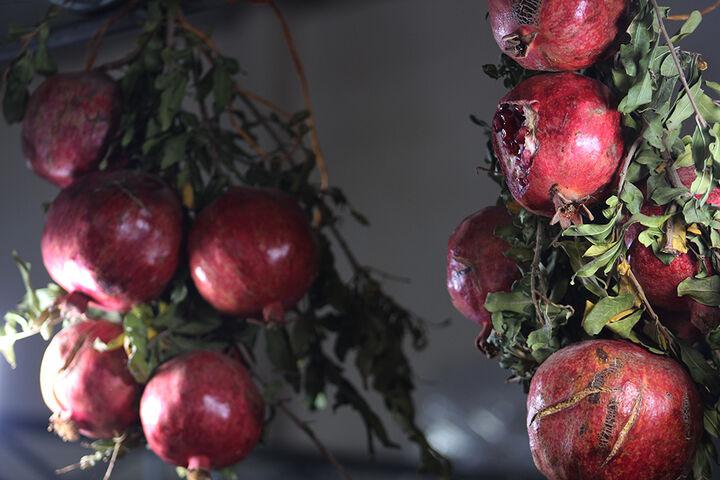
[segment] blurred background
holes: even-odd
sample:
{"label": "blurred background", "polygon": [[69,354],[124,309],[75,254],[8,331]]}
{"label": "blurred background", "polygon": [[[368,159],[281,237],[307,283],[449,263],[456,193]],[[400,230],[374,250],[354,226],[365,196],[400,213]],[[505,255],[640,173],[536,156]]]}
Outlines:
{"label": "blurred background", "polygon": [[[482,64],[496,62],[500,55],[485,18],[486,2],[478,0],[292,0],[280,2],[289,17],[310,81],[322,146],[328,159],[332,183],[344,189],[355,206],[370,218],[371,228],[344,225],[350,242],[363,262],[411,279],[410,283],[390,282],[386,285],[399,301],[431,322],[430,348],[414,358],[418,386],[417,399],[420,421],[434,446],[454,460],[458,479],[540,479],[532,465],[525,428],[525,397],[520,386],[505,384],[507,373],[474,349],[475,327],[453,311],[445,289],[446,238],[464,217],[494,202],[499,189],[476,168],[483,163],[485,140],[480,129],[469,120],[470,113],[489,120],[504,87],[483,75]],[[55,479],[54,469],[76,462],[86,451],[79,445],[64,444],[45,431],[48,411],[42,402],[37,379],[44,342],[37,338],[17,344],[18,368],[14,371],[0,361],[0,479]],[[289,109],[301,108],[299,89],[277,22],[267,8],[219,1],[193,2],[192,22],[212,32],[221,51],[237,58],[247,73],[243,84]],[[24,292],[10,253],[14,249],[34,265],[33,280],[37,286],[48,282],[39,256],[43,221],[42,203],[51,201],[58,192],[26,169],[20,148],[20,127],[0,125],[0,312],[12,308]],[[367,457],[363,426],[351,411],[310,415],[300,406],[295,410],[313,426],[321,440],[345,463],[354,479],[418,479],[415,448],[403,442],[403,433],[391,429],[392,437],[404,446],[396,451],[378,451],[373,459]],[[278,417],[264,445],[237,469],[239,479],[335,479],[336,475],[301,432]],[[82,68],[84,43],[109,13],[63,15],[63,26],[53,38],[54,54],[62,71]],[[177,479],[174,471],[147,452],[136,452],[118,463],[113,479]],[[48,7],[47,0],[0,0],[0,32],[12,25],[34,24]],[[684,47],[706,53],[711,78],[720,76],[720,51],[715,47],[719,12],[715,12]],[[106,42],[101,57],[114,59],[131,48],[132,32],[120,26]],[[705,7],[709,1],[666,1],[678,12]],[[65,479],[101,478],[105,469],[99,465],[94,471],[68,474]],[[15,46],[0,47],[0,64],[14,56]]]}

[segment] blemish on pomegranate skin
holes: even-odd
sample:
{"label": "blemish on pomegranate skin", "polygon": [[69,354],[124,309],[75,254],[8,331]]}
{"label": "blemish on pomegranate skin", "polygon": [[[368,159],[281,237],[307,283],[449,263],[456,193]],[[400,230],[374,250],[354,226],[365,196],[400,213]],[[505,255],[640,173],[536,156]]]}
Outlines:
{"label": "blemish on pomegranate skin", "polygon": [[512,14],[517,23],[523,25],[537,25],[539,20],[539,15],[542,4],[542,0],[514,0],[512,6]]}
{"label": "blemish on pomegranate skin", "polygon": [[688,441],[692,440],[693,435],[693,431],[691,417],[691,407],[689,397],[686,391],[683,396],[682,409],[682,418],[685,434],[685,439]]}
{"label": "blemish on pomegranate skin", "polygon": [[600,436],[600,440],[599,444],[600,448],[604,449],[608,448],[611,437],[617,422],[617,417],[618,403],[614,398],[609,401],[607,407],[606,416],[604,421],[602,430]]}
{"label": "blemish on pomegranate skin", "polygon": [[595,352],[597,357],[597,358],[603,362],[607,362],[609,358],[607,352],[601,348],[597,348]]}

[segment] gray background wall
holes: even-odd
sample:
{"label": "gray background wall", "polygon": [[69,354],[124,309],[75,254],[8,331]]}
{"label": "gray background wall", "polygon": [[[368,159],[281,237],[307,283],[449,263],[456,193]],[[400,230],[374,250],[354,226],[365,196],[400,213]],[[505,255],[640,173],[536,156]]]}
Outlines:
{"label": "gray background wall", "polygon": [[[497,60],[498,51],[485,20],[485,2],[476,0],[359,0],[353,1],[285,2],[306,67],[317,112],[321,140],[328,159],[332,183],[342,187],[355,204],[373,222],[369,230],[349,223],[344,227],[357,254],[366,263],[412,278],[412,284],[387,283],[400,301],[436,324],[451,317],[451,327],[432,329],[430,349],[413,358],[419,381],[418,401],[422,421],[435,445],[455,459],[460,470],[474,478],[536,478],[526,440],[524,396],[519,386],[505,384],[506,373],[473,349],[474,327],[453,311],[444,288],[445,250],[448,235],[463,217],[494,202],[498,188],[474,169],[483,162],[484,138],[468,117],[472,112],[489,119],[503,86],[486,78],[480,66]],[[42,430],[47,415],[36,381],[43,344],[38,338],[17,345],[19,368],[14,371],[0,362],[0,480],[52,478],[51,469],[73,462],[83,453],[78,446],[64,445]],[[57,191],[27,171],[20,151],[19,128],[0,126],[0,311],[13,307],[23,291],[9,253],[15,248],[36,267],[32,278],[39,284],[47,281],[39,256],[39,242],[43,219],[40,203],[51,200]],[[215,32],[219,47],[237,58],[247,71],[246,86],[289,107],[300,107],[298,88],[277,25],[267,8],[225,7],[193,17],[194,22]],[[414,462],[416,451],[406,444],[400,452],[379,452],[375,465],[391,464],[398,467],[382,472],[364,457],[364,431],[352,413],[311,416],[307,417],[326,444],[355,467],[356,478],[419,478],[401,466]],[[241,478],[334,478],[331,469],[312,469],[316,455],[310,443],[290,425],[280,422],[273,427],[268,444],[240,467]],[[174,473],[151,456],[140,453],[132,461],[119,463],[116,478],[174,478]],[[715,75],[720,55],[714,46],[720,12],[709,18],[688,47],[704,51]],[[0,1],[0,24],[40,15],[39,2]],[[82,66],[82,45],[59,48],[55,53],[62,69],[71,70]],[[129,48],[129,35],[116,35],[108,41],[103,55],[112,58]],[[703,1],[674,2],[682,10],[705,5]],[[101,478],[100,470],[67,478]]]}

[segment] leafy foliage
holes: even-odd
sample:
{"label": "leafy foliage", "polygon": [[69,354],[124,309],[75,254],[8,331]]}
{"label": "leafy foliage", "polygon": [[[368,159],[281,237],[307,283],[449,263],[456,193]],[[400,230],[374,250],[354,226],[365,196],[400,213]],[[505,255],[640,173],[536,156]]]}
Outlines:
{"label": "leafy foliage", "polygon": [[[702,78],[707,65],[700,54],[676,49],[677,63],[663,34],[661,21],[667,14],[665,7],[656,9],[653,1],[641,0],[633,2],[634,14],[619,52],[614,57],[584,72],[611,87],[617,99],[629,143],[617,190],[595,213],[595,221],[563,230],[518,208],[505,188],[500,199],[515,215],[512,229],[495,232],[513,245],[510,255],[521,265],[524,275],[510,293],[489,294],[486,307],[493,315],[494,332],[489,340],[499,354],[500,365],[511,370],[514,379],[527,386],[539,364],[553,352],[569,344],[594,337],[619,337],[640,344],[656,353],[672,356],[684,364],[699,387],[705,401],[705,434],[694,465],[694,479],[709,478],[718,457],[711,438],[718,438],[720,362],[716,349],[720,348],[720,327],[695,344],[679,339],[666,327],[646,299],[627,262],[629,229],[639,229],[638,241],[651,248],[662,261],[668,264],[677,254],[690,252],[697,258],[700,273],[679,285],[678,295],[687,296],[703,304],[715,307],[720,306],[720,279],[711,273],[720,267],[719,208],[707,203],[709,192],[720,184],[720,118],[719,85]],[[486,73],[512,87],[532,73],[520,71],[504,57],[500,65],[485,66]],[[670,40],[676,46],[697,29],[703,17],[695,11]],[[698,179],[688,188],[678,179],[677,168],[694,166]],[[644,215],[640,208],[648,201],[664,207],[660,215]],[[501,174],[490,151],[491,176],[496,180]]]}
{"label": "leafy foliage", "polygon": [[[307,138],[314,126],[310,111],[291,114],[240,87],[238,61],[220,54],[208,36],[188,23],[177,0],[151,0],[143,3],[144,17],[135,49],[125,58],[97,68],[113,71],[127,101],[117,140],[110,146],[107,159],[122,155],[130,168],[151,172],[164,178],[181,195],[189,222],[231,184],[283,189],[299,201],[313,224],[321,250],[321,271],[306,299],[291,312],[288,324],[265,326],[253,319],[221,317],[196,292],[185,264],[176,275],[171,290],[156,302],[137,306],[118,320],[124,324],[124,337],[96,348],[126,348],[130,370],[139,382],[147,382],[157,366],[182,352],[200,348],[222,349],[242,358],[250,367],[269,362],[276,374],[270,379],[257,378],[273,411],[282,406],[285,389],[305,397],[309,410],[349,407],[356,411],[365,423],[369,450],[379,443],[386,447],[395,447],[380,416],[373,410],[365,394],[375,392],[409,439],[419,446],[423,470],[449,479],[450,463],[434,450],[417,424],[413,400],[414,378],[406,348],[421,350],[428,343],[423,321],[390,298],[373,270],[357,261],[339,229],[348,216],[365,225],[368,221],[354,209],[340,189],[319,187],[315,179],[318,155]],[[46,42],[54,13],[24,37],[20,55],[9,65],[4,100],[6,121],[21,121],[29,87],[36,74],[51,74],[56,70],[47,52]],[[56,312],[57,321],[73,319],[67,308],[62,308],[67,297],[55,286],[35,291],[28,285],[28,295],[16,312],[7,313],[1,345],[8,360],[13,361],[11,346],[21,330],[27,336],[46,326],[48,312]],[[83,468],[107,457],[107,444],[81,462]],[[337,269],[340,261],[350,265],[351,278],[344,278]],[[357,387],[347,375],[354,368],[363,383]],[[26,280],[28,265],[19,264]]]}

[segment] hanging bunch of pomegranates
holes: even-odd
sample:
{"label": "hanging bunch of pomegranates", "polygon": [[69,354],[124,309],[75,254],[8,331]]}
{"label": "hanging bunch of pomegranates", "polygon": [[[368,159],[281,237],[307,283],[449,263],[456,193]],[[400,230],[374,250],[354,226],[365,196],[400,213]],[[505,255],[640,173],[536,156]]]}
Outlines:
{"label": "hanging bunch of pomegranates", "polygon": [[[412,369],[404,350],[407,343],[420,350],[427,343],[423,322],[389,297],[374,274],[357,260],[341,233],[340,223],[349,216],[365,223],[338,188],[330,187],[304,75],[284,15],[272,1],[260,2],[280,23],[305,93],[305,110],[292,114],[245,88],[238,80],[239,64],[221,53],[208,35],[190,23],[177,0],[130,1],[106,22],[89,44],[85,71],[59,73],[46,48],[50,29],[59,11],[56,7],[38,25],[19,33],[20,54],[5,69],[4,114],[9,122],[22,122],[22,147],[32,171],[62,189],[48,208],[42,240],[42,262],[55,284],[36,290],[29,283],[29,265],[16,257],[28,291],[22,303],[6,316],[0,339],[3,354],[13,365],[15,341],[39,333],[50,341],[41,366],[42,394],[52,413],[50,428],[65,440],[91,439],[95,451],[68,468],[88,468],[105,461],[111,471],[117,459],[130,449],[144,445],[193,480],[210,478],[210,471],[230,468],[253,451],[275,411],[285,415],[319,444],[314,432],[285,403],[289,391],[304,398],[310,410],[350,407],[362,417],[370,445],[395,446],[382,421],[347,374],[351,358],[364,385],[378,394],[399,426],[420,449],[423,469],[449,478],[449,463],[430,446],[414,418]],[[124,57],[99,66],[96,59],[107,30],[124,15],[140,22],[136,46]],[[350,277],[339,274],[338,262],[348,263]]]}
{"label": "hanging bunch of pomegranates", "polygon": [[[489,0],[489,23],[503,54],[500,65],[485,65],[485,72],[512,90],[499,101],[492,123],[478,122],[488,134],[490,176],[503,187],[498,203],[466,218],[449,239],[447,285],[454,305],[462,314],[479,325],[478,348],[501,362],[528,391],[527,427],[534,461],[541,473],[551,480],[584,479],[709,479],[718,457],[712,440],[720,435],[720,201],[720,84],[702,78],[708,65],[701,55],[678,47],[701,24],[702,13],[672,16],[654,0]],[[673,36],[670,20],[685,21]]]}

